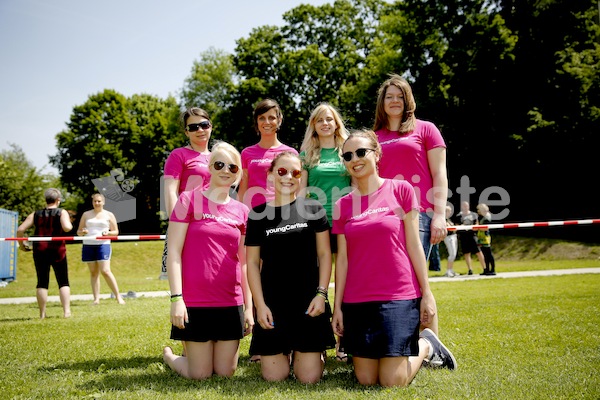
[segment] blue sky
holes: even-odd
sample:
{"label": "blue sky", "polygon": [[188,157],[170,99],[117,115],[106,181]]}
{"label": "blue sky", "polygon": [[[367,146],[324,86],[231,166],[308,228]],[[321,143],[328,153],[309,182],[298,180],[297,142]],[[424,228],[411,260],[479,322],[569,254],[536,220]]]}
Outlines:
{"label": "blue sky", "polygon": [[170,94],[176,97],[199,54],[212,47],[232,53],[237,39],[248,36],[253,28],[265,25],[281,25],[283,13],[303,3],[319,5],[332,2],[325,0],[235,0],[231,1],[195,0],[105,0],[101,1],[61,0],[0,0],[0,150],[10,149],[9,142],[20,146],[34,165],[44,172],[58,172],[48,163],[48,156],[56,153],[55,135],[65,129],[74,106],[83,104],[89,96],[107,89],[113,89],[127,96],[134,94],[146,93],[164,98]]}

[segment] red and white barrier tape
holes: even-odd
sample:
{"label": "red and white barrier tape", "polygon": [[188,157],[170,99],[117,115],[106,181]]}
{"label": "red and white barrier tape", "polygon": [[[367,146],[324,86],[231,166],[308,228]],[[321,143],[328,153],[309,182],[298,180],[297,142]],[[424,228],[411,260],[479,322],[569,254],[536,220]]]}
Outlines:
{"label": "red and white barrier tape", "polygon": [[511,223],[499,224],[477,225],[459,225],[447,228],[449,231],[470,230],[504,229],[506,229],[536,227],[563,226],[579,225],[600,224],[600,219],[588,219],[584,220],[574,220],[558,221],[536,222]]}
{"label": "red and white barrier tape", "polygon": [[40,237],[0,238],[0,241],[28,241],[32,242],[51,241],[70,241],[93,240],[108,240],[117,241],[140,240],[164,240],[166,235],[119,235],[117,236],[98,236],[94,237],[90,236],[81,236],[59,237]]}
{"label": "red and white barrier tape", "polygon": [[[586,219],[584,220],[572,220],[558,221],[536,222],[511,223],[499,224],[477,225],[460,225],[448,227],[448,231],[476,230],[499,229],[507,229],[537,227],[562,226],[600,224],[600,219]],[[140,240],[164,240],[167,235],[119,235],[117,236],[99,236],[93,237],[89,236],[55,237],[38,237],[18,238],[14,237],[10,238],[0,238],[0,241],[28,241],[32,242],[37,241],[70,241],[93,240],[108,240],[117,241]]]}

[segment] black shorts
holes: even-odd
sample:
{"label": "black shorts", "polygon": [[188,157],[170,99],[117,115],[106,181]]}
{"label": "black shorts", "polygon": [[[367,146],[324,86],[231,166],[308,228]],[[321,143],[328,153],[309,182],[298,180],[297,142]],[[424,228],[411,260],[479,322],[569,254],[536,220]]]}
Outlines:
{"label": "black shorts", "polygon": [[474,254],[480,252],[480,249],[477,243],[477,239],[475,235],[471,232],[466,232],[459,235],[460,242],[462,254],[468,253],[472,253]]}
{"label": "black shorts", "polygon": [[230,307],[187,307],[189,322],[185,324],[185,330],[172,326],[170,338],[174,340],[197,342],[234,340],[241,340],[244,335],[244,318],[243,305]]}
{"label": "black shorts", "polygon": [[255,324],[249,352],[252,355],[264,355],[289,354],[293,351],[306,352],[321,352],[335,347],[335,339],[330,321],[331,315],[330,307],[326,303],[326,312],[316,317],[312,317],[303,313],[283,312],[278,314],[271,308],[275,324],[274,329],[265,330],[261,328],[258,323]]}
{"label": "black shorts", "polygon": [[419,349],[418,345],[420,322],[420,306],[421,298],[416,299],[379,302],[353,303],[342,303],[344,330],[344,348],[347,353],[355,357],[378,359],[386,357],[414,356],[418,355]]}

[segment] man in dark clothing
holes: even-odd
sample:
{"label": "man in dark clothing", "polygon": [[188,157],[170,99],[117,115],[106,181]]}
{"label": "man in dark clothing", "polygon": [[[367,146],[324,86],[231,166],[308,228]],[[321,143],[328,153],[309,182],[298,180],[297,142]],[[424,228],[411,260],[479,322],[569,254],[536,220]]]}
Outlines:
{"label": "man in dark clothing", "polygon": [[[49,283],[50,267],[53,267],[59,288],[60,300],[63,307],[64,317],[67,318],[71,316],[70,303],[70,291],[65,241],[33,241],[33,257],[37,276],[36,295],[41,319],[45,318]],[[66,210],[59,208],[61,197],[61,192],[53,187],[44,192],[47,208],[32,212],[17,229],[17,237],[24,237],[26,231],[31,227],[35,227],[34,236],[38,237],[42,236],[51,237],[63,236],[63,232],[67,232],[73,229],[69,214]],[[29,251],[28,247],[23,241],[19,241],[20,250]]]}

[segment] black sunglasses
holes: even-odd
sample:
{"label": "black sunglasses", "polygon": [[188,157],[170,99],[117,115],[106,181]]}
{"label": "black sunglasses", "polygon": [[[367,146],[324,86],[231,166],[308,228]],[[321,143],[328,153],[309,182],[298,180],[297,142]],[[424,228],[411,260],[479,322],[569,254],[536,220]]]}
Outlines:
{"label": "black sunglasses", "polygon": [[[217,170],[218,171],[223,169],[226,165],[224,162],[220,161],[216,161],[213,165],[216,171]],[[227,167],[231,173],[236,173],[239,171],[239,167],[235,164],[227,164]]]}
{"label": "black sunglasses", "polygon": [[364,148],[358,148],[354,153],[349,151],[342,154],[343,159],[347,162],[350,162],[353,158],[353,153],[354,155],[355,153],[358,158],[364,158],[366,155],[368,151],[375,151],[374,149]]}
{"label": "black sunglasses", "polygon": [[293,170],[289,171],[285,168],[281,167],[282,168],[278,168],[277,173],[280,177],[286,176],[289,173],[287,172],[291,172],[292,177],[298,179],[300,179],[302,174],[302,171],[298,170]]}
{"label": "black sunglasses", "polygon": [[199,123],[194,123],[187,125],[186,130],[189,132],[195,132],[201,129],[205,130],[211,127],[211,125],[210,121],[203,121]]}

